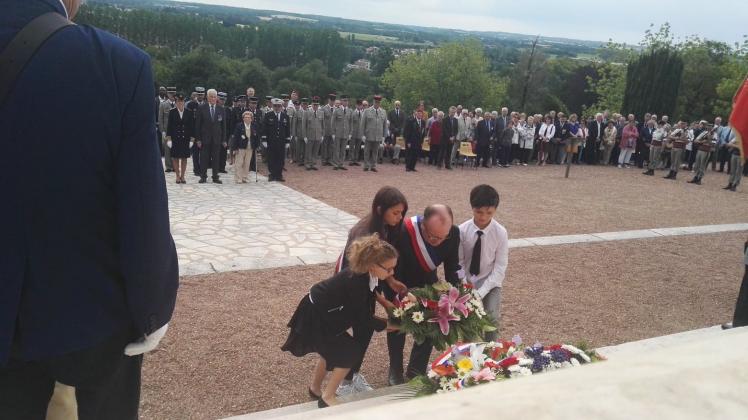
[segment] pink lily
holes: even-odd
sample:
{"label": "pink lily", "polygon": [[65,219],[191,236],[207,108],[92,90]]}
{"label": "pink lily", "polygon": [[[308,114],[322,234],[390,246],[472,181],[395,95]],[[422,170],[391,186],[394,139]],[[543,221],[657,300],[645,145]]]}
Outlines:
{"label": "pink lily", "polygon": [[468,310],[465,304],[472,298],[468,294],[460,296],[458,288],[452,287],[447,294],[441,295],[439,302],[439,306],[440,310],[447,308],[446,310],[450,313],[454,310],[461,312],[464,317],[467,317],[469,314]]}
{"label": "pink lily", "polygon": [[445,307],[440,307],[437,313],[436,317],[428,319],[428,322],[434,322],[438,323],[441,331],[443,335],[448,335],[450,330],[449,321],[457,321],[461,319],[457,316],[453,315],[451,310],[447,311]]}
{"label": "pink lily", "polygon": [[472,374],[473,378],[477,381],[492,381],[496,379],[495,375],[491,370],[490,368],[486,367],[480,371]]}

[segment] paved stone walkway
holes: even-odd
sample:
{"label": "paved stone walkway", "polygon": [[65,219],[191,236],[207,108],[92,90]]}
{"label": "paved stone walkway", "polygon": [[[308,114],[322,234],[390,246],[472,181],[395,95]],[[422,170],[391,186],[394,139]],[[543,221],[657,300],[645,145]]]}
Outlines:
{"label": "paved stone walkway", "polygon": [[234,184],[232,174],[222,176],[223,184],[198,184],[196,176],[186,175],[187,184],[175,185],[172,174],[166,174],[173,236],[177,247],[181,275],[189,275],[310,264],[327,263],[335,261],[345,245],[348,230],[358,219],[351,215],[277,183],[270,183],[260,175],[258,183]]}

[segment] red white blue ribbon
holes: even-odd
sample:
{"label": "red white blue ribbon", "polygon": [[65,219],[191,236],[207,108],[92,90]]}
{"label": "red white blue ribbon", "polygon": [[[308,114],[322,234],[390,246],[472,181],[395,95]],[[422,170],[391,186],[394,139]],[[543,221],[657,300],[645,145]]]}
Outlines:
{"label": "red white blue ribbon", "polygon": [[419,216],[412,216],[411,218],[405,219],[404,223],[410,237],[413,250],[417,260],[424,271],[429,272],[436,270],[437,265],[435,256],[431,256],[431,250],[426,243],[419,228],[418,229]]}

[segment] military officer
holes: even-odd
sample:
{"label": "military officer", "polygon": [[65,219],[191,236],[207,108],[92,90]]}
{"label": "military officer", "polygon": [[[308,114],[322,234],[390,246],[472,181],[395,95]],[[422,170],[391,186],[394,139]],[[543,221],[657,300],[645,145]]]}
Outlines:
{"label": "military officer", "polygon": [[658,127],[652,135],[652,140],[649,152],[649,158],[647,171],[643,172],[643,175],[654,176],[655,171],[660,163],[664,142],[668,134],[665,128],[665,123],[659,120]]}
{"label": "military officer", "polygon": [[264,97],[266,101],[265,106],[261,109],[263,113],[263,115],[266,113],[271,111],[272,109],[272,101],[273,97],[269,95]]}
{"label": "military officer", "polygon": [[[197,111],[199,106],[203,104],[205,96],[205,88],[198,85],[195,89],[196,96],[196,100],[192,100],[185,105],[187,109],[189,109],[196,120],[197,117]],[[200,153],[201,151],[197,144],[197,142],[193,142],[191,149],[191,153],[193,164],[193,175],[200,177],[202,173],[200,163]]]}
{"label": "military officer", "polygon": [[304,140],[303,121],[307,108],[308,98],[302,98],[301,101],[294,101],[294,116],[291,121],[292,131],[292,142],[294,145],[293,158],[295,163],[299,166],[304,166],[305,155],[304,151],[305,145]]}
{"label": "military officer", "polygon": [[[290,131],[291,135],[291,139],[288,146],[288,158],[290,158],[292,162],[294,162],[296,145],[294,139],[294,128],[293,123],[296,113],[296,109],[289,100],[289,95],[283,94],[281,98],[283,102],[283,106],[284,112],[288,115],[290,124],[291,124]],[[285,165],[285,158],[284,160],[284,167]]]}
{"label": "military officer", "polygon": [[303,120],[303,128],[305,148],[305,160],[306,170],[317,170],[316,164],[322,139],[324,135],[324,130],[326,121],[322,110],[319,106],[319,97],[315,95],[312,99],[312,106],[305,112]]}
{"label": "military officer", "polygon": [[283,163],[285,155],[286,145],[290,140],[290,123],[288,115],[283,110],[283,100],[276,98],[272,98],[272,110],[264,115],[261,141],[268,153],[268,157],[269,181],[275,181],[286,182],[282,175]]}
{"label": "military officer", "polygon": [[334,170],[347,170],[344,166],[346,158],[346,148],[348,144],[349,126],[349,118],[348,99],[348,95],[342,95],[340,100],[335,102],[335,107],[332,118],[332,125],[333,153],[332,162],[334,166]]}
{"label": "military officer", "polygon": [[350,146],[350,161],[349,166],[359,166],[359,164],[363,134],[363,126],[361,123],[363,119],[364,108],[363,107],[363,99],[357,99],[355,109],[350,114],[349,128],[350,128],[349,134]]}
{"label": "military officer", "polygon": [[175,101],[176,87],[166,87],[167,98],[160,102],[158,110],[158,124],[162,134],[162,138],[165,162],[165,172],[173,172],[173,165],[171,155],[171,149],[166,144],[166,135],[168,128],[169,113],[175,106]]}
{"label": "military officer", "polygon": [[693,147],[697,149],[694,165],[694,171],[695,173],[693,179],[686,182],[694,184],[700,185],[704,175],[707,164],[708,164],[710,155],[714,149],[714,141],[713,136],[714,132],[718,126],[710,130],[706,127],[708,123],[702,119],[699,124],[699,128],[702,130],[693,142]]}
{"label": "military officer", "polygon": [[682,163],[685,147],[688,141],[686,130],[688,124],[684,121],[679,121],[677,127],[670,134],[667,138],[672,145],[671,158],[671,166],[669,174],[663,178],[674,180],[676,179],[679,168]]}
{"label": "military officer", "polygon": [[334,109],[334,104],[337,96],[333,93],[328,95],[328,103],[321,108],[325,117],[325,126],[323,142],[321,148],[322,166],[332,166],[331,160],[333,156],[332,123],[332,116]]}
{"label": "military officer", "polygon": [[229,123],[233,122],[233,116],[231,108],[227,107],[226,104],[228,97],[227,93],[223,92],[218,92],[218,104],[226,108],[226,117],[224,121],[224,132],[226,137],[225,140],[222,144],[219,156],[219,172],[225,174],[227,173],[226,168],[229,138],[233,130],[233,126]]}
{"label": "military officer", "polygon": [[374,95],[374,104],[364,112],[362,124],[364,147],[364,171],[368,171],[377,172],[376,165],[380,146],[384,141],[387,123],[387,119],[386,112],[380,106],[382,98],[380,95]]}

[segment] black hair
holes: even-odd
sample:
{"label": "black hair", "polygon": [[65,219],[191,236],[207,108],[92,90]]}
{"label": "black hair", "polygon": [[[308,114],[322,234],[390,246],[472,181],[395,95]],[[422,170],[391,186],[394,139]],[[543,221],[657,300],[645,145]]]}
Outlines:
{"label": "black hair", "polygon": [[[381,238],[387,238],[386,231],[389,227],[385,226],[384,217],[385,212],[396,205],[402,204],[404,208],[402,213],[403,221],[408,210],[408,204],[406,198],[397,188],[389,186],[383,186],[376,194],[372,203],[371,212],[357,223],[352,230],[352,235],[356,237],[368,234],[378,233]],[[395,228],[400,228],[400,225]]]}
{"label": "black hair", "polygon": [[447,212],[449,216],[452,221],[454,220],[452,209],[448,205],[444,205],[434,204],[436,205],[431,205],[425,208],[423,215],[423,220],[427,220],[436,215],[441,213],[439,212],[442,206]]}
{"label": "black hair", "polygon": [[486,207],[498,207],[500,201],[499,194],[496,189],[489,185],[485,184],[481,184],[471,189],[470,198],[471,207],[475,209]]}

